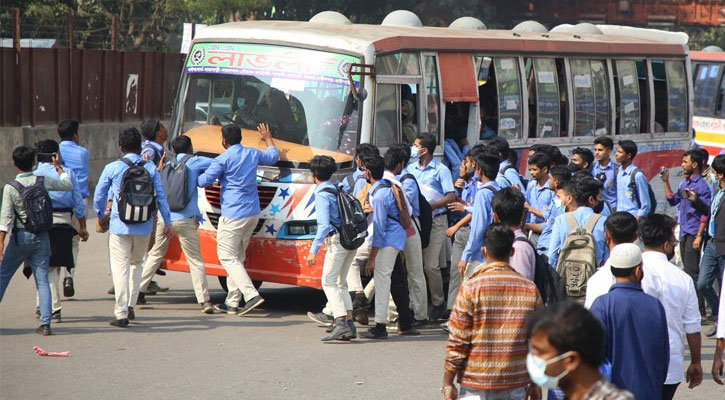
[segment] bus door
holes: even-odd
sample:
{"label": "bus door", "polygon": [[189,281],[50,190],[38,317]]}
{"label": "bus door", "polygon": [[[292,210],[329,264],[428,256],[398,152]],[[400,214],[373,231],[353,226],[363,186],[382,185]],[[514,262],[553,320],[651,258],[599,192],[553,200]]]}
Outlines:
{"label": "bus door", "polygon": [[519,141],[523,140],[524,112],[524,96],[521,83],[521,68],[518,57],[508,56],[500,56],[492,57],[481,55],[475,57],[475,65],[478,72],[478,90],[481,124],[481,130],[479,139],[484,140],[489,139],[493,136],[501,136],[511,141]]}
{"label": "bus door", "polygon": [[[439,53],[439,60],[443,102],[445,106],[444,113],[444,139],[452,139],[459,143],[464,139],[473,144],[479,140],[480,122],[479,99],[476,81],[476,75],[472,53]],[[432,80],[426,77],[426,84],[429,88]]]}

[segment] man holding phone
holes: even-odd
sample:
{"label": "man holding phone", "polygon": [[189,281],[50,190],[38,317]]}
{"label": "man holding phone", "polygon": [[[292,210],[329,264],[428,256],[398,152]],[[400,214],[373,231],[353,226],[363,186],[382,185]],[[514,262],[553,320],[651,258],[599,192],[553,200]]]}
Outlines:
{"label": "man holding phone", "polygon": [[[680,250],[685,272],[690,275],[696,284],[698,280],[700,257],[704,237],[707,236],[707,223],[712,194],[708,184],[702,177],[702,170],[707,160],[702,152],[691,150],[683,154],[681,165],[685,179],[680,183],[677,192],[673,192],[669,181],[669,171],[665,168],[661,169],[660,176],[663,181],[666,196],[670,206],[678,206],[678,219],[680,226]],[[705,317],[705,304],[702,296],[698,290],[697,295],[701,315]]]}

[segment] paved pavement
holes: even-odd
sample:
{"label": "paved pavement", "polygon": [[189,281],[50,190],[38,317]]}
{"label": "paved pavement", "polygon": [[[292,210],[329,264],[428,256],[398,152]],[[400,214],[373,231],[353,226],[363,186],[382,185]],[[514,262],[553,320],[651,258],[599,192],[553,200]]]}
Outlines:
{"label": "paved pavement", "polygon": [[[36,335],[34,284],[17,273],[0,308],[0,399],[97,399],[144,398],[167,399],[194,398],[288,399],[438,399],[446,337],[439,329],[426,329],[420,337],[400,337],[393,334],[389,340],[376,342],[358,340],[351,343],[323,344],[318,340],[325,332],[306,318],[305,311],[319,309],[325,299],[321,291],[265,283],[260,291],[267,301],[262,309],[244,317],[202,314],[195,302],[188,275],[172,272],[158,280],[172,290],[157,296],[150,296],[148,305],[136,308],[137,319],[127,330],[107,325],[112,315],[113,299],[105,293],[112,284],[107,269],[106,236],[93,233],[89,242],[82,245],[74,298],[63,301],[63,322],[52,325],[54,336],[44,337]],[[706,382],[695,390],[679,389],[677,399],[718,399],[725,390],[712,382],[709,372],[715,341],[703,339]],[[32,351],[35,344],[48,351],[71,351],[72,358],[39,357]],[[209,281],[214,302],[221,302],[225,296],[212,276]]]}

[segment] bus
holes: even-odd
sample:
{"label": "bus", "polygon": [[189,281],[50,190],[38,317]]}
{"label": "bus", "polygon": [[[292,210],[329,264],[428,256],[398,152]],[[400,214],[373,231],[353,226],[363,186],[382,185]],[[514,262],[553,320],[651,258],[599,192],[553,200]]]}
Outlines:
{"label": "bus", "polygon": [[700,51],[690,53],[692,62],[694,94],[693,121],[693,127],[695,131],[694,141],[709,151],[711,158],[717,155],[725,149],[725,52],[720,48],[711,46]]}
{"label": "bus", "polygon": [[[478,20],[466,16],[447,27],[424,27],[414,13],[399,10],[388,15],[380,25],[354,24],[337,12],[322,12],[308,21],[255,21],[223,24],[200,29],[192,41],[180,82],[170,134],[190,136],[196,154],[212,157],[222,153],[221,126],[232,123],[243,128],[243,146],[263,148],[254,130],[259,122],[269,123],[281,156],[278,165],[259,168],[257,181],[261,214],[247,251],[245,266],[253,280],[320,288],[323,250],[313,267],[304,262],[316,230],[313,185],[307,166],[313,155],[322,154],[335,158],[339,171],[332,179],[339,181],[354,171],[354,148],[359,143],[372,143],[384,150],[393,143],[412,142],[419,131],[437,136],[436,156],[442,156],[445,137],[457,128],[472,144],[478,142],[486,126],[507,139],[525,167],[528,146],[538,143],[554,144],[566,154],[576,146],[591,146],[596,135],[609,135],[616,139],[634,139],[640,148],[636,163],[657,187],[659,179],[652,179],[661,166],[679,168],[682,152],[690,143],[692,82],[686,42],[655,39],[651,31],[643,36],[611,27],[586,24],[560,27],[549,32],[537,22],[524,23],[511,30],[489,30]],[[225,272],[216,255],[215,231],[220,215],[220,189],[215,186],[198,190],[198,201],[205,218],[199,229],[206,272],[224,282]],[[189,271],[178,242],[172,243],[162,266],[168,270]]]}

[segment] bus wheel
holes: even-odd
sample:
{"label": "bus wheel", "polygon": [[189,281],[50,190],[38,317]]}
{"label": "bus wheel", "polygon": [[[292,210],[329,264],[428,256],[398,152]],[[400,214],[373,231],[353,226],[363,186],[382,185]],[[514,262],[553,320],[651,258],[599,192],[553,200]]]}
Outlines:
{"label": "bus wheel", "polygon": [[[227,277],[223,276],[218,276],[218,278],[221,288],[228,294]],[[258,289],[260,288],[263,282],[264,281],[256,280],[252,280],[252,282],[255,288]]]}

